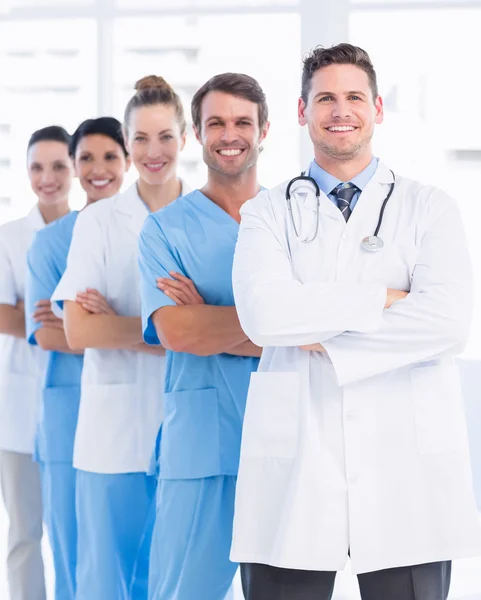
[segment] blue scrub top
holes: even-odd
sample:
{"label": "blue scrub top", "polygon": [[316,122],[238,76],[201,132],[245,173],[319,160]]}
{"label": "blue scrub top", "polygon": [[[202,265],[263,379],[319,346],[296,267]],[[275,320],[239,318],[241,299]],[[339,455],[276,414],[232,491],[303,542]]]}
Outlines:
{"label": "blue scrub top", "polygon": [[[257,369],[259,359],[222,354],[205,357],[167,351],[165,390],[165,406],[160,449],[160,477],[166,479],[200,478],[221,475],[237,475],[243,418],[251,373]],[[236,221],[203,194],[196,190],[146,218],[140,238],[140,264],[143,332],[145,341],[150,344],[160,344],[151,317],[156,310],[165,306],[175,306],[174,302],[156,287],[156,277],[169,277],[170,270],[179,272],[192,280],[206,304],[218,306],[233,306],[232,272],[233,260],[239,225]]]}
{"label": "blue scrub top", "polygon": [[[37,429],[36,458],[42,461],[72,461],[73,446],[80,396],[80,386],[83,361],[83,356],[54,351],[49,351],[39,421]],[[78,212],[74,211],[37,232],[27,257],[28,266],[25,302],[27,340],[31,345],[36,345],[35,333],[41,328],[40,324],[33,321],[32,316],[37,301],[50,299],[66,269],[67,257]]]}

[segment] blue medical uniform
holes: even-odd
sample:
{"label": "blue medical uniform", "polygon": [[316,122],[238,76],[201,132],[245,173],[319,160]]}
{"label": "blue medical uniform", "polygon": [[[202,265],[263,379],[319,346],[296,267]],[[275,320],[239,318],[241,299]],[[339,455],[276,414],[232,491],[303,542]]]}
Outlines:
{"label": "blue medical uniform", "polygon": [[102,474],[79,470],[77,474],[77,516],[79,528],[78,537],[77,600],[146,600],[148,592],[148,577],[150,549],[155,517],[155,504],[156,478],[142,473]]}
{"label": "blue medical uniform", "polygon": [[[153,536],[149,584],[149,600],[224,600],[238,566],[229,560],[232,532],[236,478],[238,468],[243,417],[251,373],[257,369],[259,359],[222,354],[205,357],[167,351],[164,418],[161,432],[157,502],[157,518]],[[238,223],[199,191],[194,191],[148,217],[140,237],[140,255],[142,316],[145,342],[152,344],[160,343],[150,316],[158,309],[176,304],[156,287],[156,278],[175,270],[190,278],[207,304],[219,306],[233,306],[232,273],[233,256],[238,232]]]}
{"label": "blue medical uniform", "polygon": [[[72,465],[73,459],[73,449],[80,399],[80,385],[83,356],[52,351],[49,353],[36,434],[35,459],[40,463],[45,521],[48,530],[55,568],[55,600],[74,600],[76,593],[77,534],[76,507],[76,472]],[[74,225],[79,213],[73,212],[37,232],[27,258],[28,267],[25,302],[26,314],[26,332],[29,343],[36,345],[35,334],[42,326],[32,320],[36,301],[50,299],[66,267],[66,262]]]}

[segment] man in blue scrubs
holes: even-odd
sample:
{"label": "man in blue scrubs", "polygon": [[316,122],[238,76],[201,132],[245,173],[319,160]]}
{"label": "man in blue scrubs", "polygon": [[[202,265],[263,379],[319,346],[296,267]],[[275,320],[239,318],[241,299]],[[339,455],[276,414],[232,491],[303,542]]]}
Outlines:
{"label": "man in blue scrubs", "polygon": [[149,592],[150,600],[224,600],[238,566],[229,561],[236,483],[244,409],[251,371],[256,370],[261,350],[249,341],[241,329],[234,304],[231,278],[234,251],[240,219],[239,210],[243,203],[257,194],[260,189],[257,179],[257,159],[269,127],[265,96],[257,81],[245,75],[228,73],[211,78],[195,95],[192,104],[194,129],[208,168],[208,180],[204,187],[185,196],[147,218],[140,239],[140,255],[142,312],[145,342],[152,344],[161,343],[167,350],[164,423],[161,430],[157,518],[152,547]]}

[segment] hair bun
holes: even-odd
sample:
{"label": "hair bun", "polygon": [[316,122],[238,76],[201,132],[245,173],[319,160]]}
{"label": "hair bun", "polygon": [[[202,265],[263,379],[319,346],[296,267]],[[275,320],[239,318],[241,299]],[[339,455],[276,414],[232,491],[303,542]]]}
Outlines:
{"label": "hair bun", "polygon": [[145,89],[157,89],[172,90],[171,86],[168,84],[164,78],[159,76],[153,75],[149,75],[137,81],[134,87],[137,92],[139,92]]}

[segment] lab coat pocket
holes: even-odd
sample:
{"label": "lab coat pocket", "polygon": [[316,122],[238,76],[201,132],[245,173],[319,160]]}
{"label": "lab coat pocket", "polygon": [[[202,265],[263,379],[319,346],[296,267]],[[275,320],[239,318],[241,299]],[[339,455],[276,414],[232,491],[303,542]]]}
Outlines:
{"label": "lab coat pocket", "polygon": [[160,447],[160,479],[183,479],[202,478],[221,475],[219,424],[218,391],[214,388],[201,389],[165,393],[164,417]]}
{"label": "lab coat pocket", "polygon": [[460,450],[466,445],[466,426],[462,391],[457,366],[453,364],[446,365],[440,364],[432,366],[417,366],[411,369],[410,373],[412,385],[415,423],[418,448],[419,454],[434,454]]}
{"label": "lab coat pocket", "polygon": [[297,451],[298,441],[300,394],[300,381],[299,374],[295,372],[258,372],[252,373],[248,395],[243,430],[241,455],[245,457],[264,457],[289,459],[294,457]]}
{"label": "lab coat pocket", "polygon": [[79,469],[93,472],[110,474],[144,472],[148,464],[148,456],[140,451],[144,437],[144,423],[141,398],[137,384],[83,384],[82,388],[78,422],[74,450],[74,466]]}

